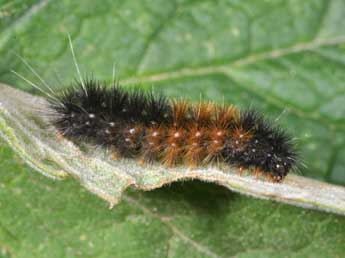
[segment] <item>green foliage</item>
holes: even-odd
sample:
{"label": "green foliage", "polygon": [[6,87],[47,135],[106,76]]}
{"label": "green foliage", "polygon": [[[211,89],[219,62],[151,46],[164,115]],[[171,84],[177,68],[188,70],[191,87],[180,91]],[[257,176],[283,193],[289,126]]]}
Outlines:
{"label": "green foliage", "polygon": [[[111,82],[114,62],[117,76],[123,83],[140,82],[142,87],[159,89],[171,96],[182,96],[197,102],[201,94],[203,99],[236,104],[241,107],[255,106],[273,118],[280,117],[279,122],[296,136],[306,168],[301,171],[304,175],[339,184],[345,184],[344,162],[345,158],[345,93],[343,68],[345,61],[345,4],[343,0],[269,1],[190,1],[71,1],[0,1],[0,81],[34,93],[32,88],[8,72],[12,69],[39,83],[14,54],[19,54],[29,61],[49,84],[67,86],[76,76],[67,40],[67,33],[71,34],[81,70],[87,75],[90,71],[99,79]],[[21,163],[5,145],[0,143],[0,257],[254,257],[340,257],[345,253],[344,242],[345,221],[343,217],[305,210],[271,202],[257,200],[232,193],[220,187],[196,182],[180,183],[151,192],[130,192],[125,194],[123,203],[109,211],[103,202],[83,190],[72,180],[56,182],[38,175]]]}
{"label": "green foliage", "polygon": [[219,186],[194,181],[174,184],[151,192],[130,191],[124,194],[122,202],[111,210],[107,209],[106,203],[82,189],[73,179],[62,182],[53,181],[32,171],[18,161],[9,148],[1,146],[3,160],[0,166],[1,175],[0,192],[0,249],[10,257],[166,257],[338,257],[345,253],[344,241],[345,221],[344,217],[306,210],[272,202],[259,200],[237,194]]}

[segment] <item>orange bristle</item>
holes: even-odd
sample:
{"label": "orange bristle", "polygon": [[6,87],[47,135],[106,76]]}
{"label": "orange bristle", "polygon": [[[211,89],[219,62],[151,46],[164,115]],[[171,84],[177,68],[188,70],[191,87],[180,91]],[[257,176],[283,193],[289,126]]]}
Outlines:
{"label": "orange bristle", "polygon": [[224,146],[226,138],[228,137],[228,131],[224,128],[218,127],[214,127],[209,129],[209,142],[208,144],[206,162],[210,162],[214,160],[219,160],[221,152]]}
{"label": "orange bristle", "polygon": [[227,106],[223,105],[219,105],[221,106],[216,106],[215,111],[215,117],[214,124],[217,126],[224,128],[228,128],[234,121],[238,121],[239,117],[239,112],[235,107],[231,105]]}
{"label": "orange bristle", "polygon": [[176,165],[176,164],[181,162],[182,160],[184,149],[184,145],[186,138],[186,131],[182,128],[181,127],[176,129],[172,128],[168,129],[168,134],[166,140],[166,147],[163,154],[163,162],[166,166],[170,167]]}
{"label": "orange bristle", "polygon": [[175,101],[177,100],[173,101],[173,125],[177,127],[178,126],[183,126],[190,121],[190,106],[188,102],[184,101]]}
{"label": "orange bristle", "polygon": [[142,159],[147,160],[145,161],[151,162],[155,160],[158,160],[162,154],[164,137],[166,133],[167,129],[161,125],[159,126],[155,126],[146,128],[145,133],[145,138]]}
{"label": "orange bristle", "polygon": [[189,132],[189,136],[187,140],[186,149],[184,159],[186,164],[190,167],[194,167],[198,166],[201,162],[203,160],[204,160],[207,155],[207,146],[208,134],[207,136],[208,129],[204,127],[199,127],[195,124],[194,126],[190,128]]}
{"label": "orange bristle", "polygon": [[206,127],[210,125],[212,121],[213,115],[215,110],[215,106],[213,103],[207,102],[209,103],[200,103],[192,107],[195,118],[195,124],[199,127]]}

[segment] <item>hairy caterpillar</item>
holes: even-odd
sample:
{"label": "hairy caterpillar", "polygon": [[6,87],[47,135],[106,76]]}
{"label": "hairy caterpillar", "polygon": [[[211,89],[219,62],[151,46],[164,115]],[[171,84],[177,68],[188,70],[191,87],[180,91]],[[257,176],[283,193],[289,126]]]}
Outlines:
{"label": "hairy caterpillar", "polygon": [[50,107],[56,112],[51,122],[63,136],[71,139],[91,141],[99,145],[111,148],[118,157],[138,158],[143,162],[158,161],[169,167],[181,164],[193,167],[221,161],[231,165],[239,167],[240,171],[249,168],[254,168],[256,175],[263,173],[275,182],[281,181],[296,164],[296,153],[295,148],[289,135],[278,127],[273,125],[255,110],[240,111],[231,105],[218,105],[211,103],[190,104],[185,101],[169,100],[162,95],[155,95],[138,90],[126,91],[118,85],[109,87],[95,80],[85,80],[55,96],[57,100],[49,97]]}

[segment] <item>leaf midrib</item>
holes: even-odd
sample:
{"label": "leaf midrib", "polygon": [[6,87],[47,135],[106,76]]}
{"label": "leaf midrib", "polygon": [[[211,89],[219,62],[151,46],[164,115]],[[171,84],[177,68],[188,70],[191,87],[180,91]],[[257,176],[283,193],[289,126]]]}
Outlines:
{"label": "leaf midrib", "polygon": [[[334,46],[345,43],[345,36],[341,36],[328,39],[322,39],[316,38],[309,42],[304,42],[296,44],[287,48],[282,48],[264,52],[252,54],[245,57],[233,60],[225,64],[217,65],[207,65],[196,67],[185,67],[180,69],[132,76],[121,80],[122,85],[130,85],[142,83],[149,83],[180,79],[187,77],[202,76],[221,74],[231,78],[231,69],[234,68],[245,67],[243,66],[254,64],[261,61],[270,60],[274,60],[286,56],[297,53],[312,51],[322,47],[330,46]],[[323,116],[319,116],[316,118],[312,116],[307,112],[301,110],[297,107],[290,105],[291,111],[297,116],[306,118],[320,122],[331,130],[339,130],[343,128],[342,124],[340,124]],[[285,108],[281,104],[286,104],[280,99],[273,104],[269,99],[265,98],[269,103],[279,108]],[[247,86],[245,89],[250,90]],[[257,95],[257,91],[253,93]]]}
{"label": "leaf midrib", "polygon": [[231,62],[219,65],[210,65],[187,67],[181,68],[183,69],[170,70],[154,73],[148,73],[141,75],[137,75],[131,76],[122,80],[122,84],[125,85],[141,83],[145,83],[161,81],[175,79],[179,79],[184,77],[200,75],[208,75],[221,73],[222,74],[228,75],[227,73],[228,69],[237,67],[241,67],[259,62],[259,61],[272,60],[292,54],[301,52],[312,51],[321,47],[334,46],[345,43],[345,36],[341,36],[326,40],[321,40],[317,39],[310,42],[304,42],[296,44],[287,48],[282,48],[264,52],[252,54],[245,57],[230,61]]}

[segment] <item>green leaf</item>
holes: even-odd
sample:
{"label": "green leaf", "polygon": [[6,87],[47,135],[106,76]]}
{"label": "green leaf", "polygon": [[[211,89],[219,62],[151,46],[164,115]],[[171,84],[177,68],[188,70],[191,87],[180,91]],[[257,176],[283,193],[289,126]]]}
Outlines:
{"label": "green leaf", "polygon": [[[71,34],[82,73],[93,72],[97,78],[111,82],[114,62],[118,76],[125,85],[138,81],[145,87],[161,89],[170,96],[183,96],[197,102],[201,93],[203,98],[220,102],[224,99],[241,107],[253,105],[272,118],[279,116],[286,109],[278,121],[296,135],[306,169],[301,170],[304,175],[339,184],[345,184],[344,162],[345,158],[345,112],[344,107],[345,93],[343,68],[345,60],[345,28],[344,23],[345,5],[343,0],[268,1],[107,1],[42,1],[1,1],[0,6],[0,61],[1,81],[32,92],[32,88],[11,74],[8,70],[13,69],[35,82],[39,82],[12,53],[17,53],[29,61],[48,83],[60,87],[67,86],[76,76],[66,37],[67,32]],[[330,257],[341,256],[344,252],[344,218],[305,210],[265,201],[260,201],[235,194],[218,187],[195,182],[178,184],[148,193],[132,192],[124,196],[125,201],[111,211],[107,211],[104,204],[71,181],[57,183],[36,174],[20,163],[2,143],[0,154],[1,163],[0,200],[0,255],[7,257],[77,257],[113,256],[122,257],[259,257],[293,256]]]}

